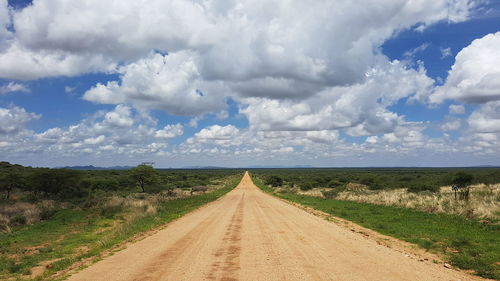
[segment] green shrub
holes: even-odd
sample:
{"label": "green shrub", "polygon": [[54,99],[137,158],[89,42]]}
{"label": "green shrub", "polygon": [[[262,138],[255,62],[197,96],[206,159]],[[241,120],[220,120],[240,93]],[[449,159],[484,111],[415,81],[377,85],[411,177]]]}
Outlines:
{"label": "green shrub", "polygon": [[270,185],[274,187],[282,186],[283,184],[283,179],[281,177],[273,175],[271,175],[265,179],[265,183],[266,185]]}
{"label": "green shrub", "polygon": [[303,190],[309,190],[313,188],[314,188],[314,187],[313,183],[309,182],[305,182],[300,184],[300,189]]}
{"label": "green shrub", "polygon": [[40,219],[43,220],[47,220],[51,218],[56,212],[57,211],[53,208],[42,207],[40,214]]}
{"label": "green shrub", "polygon": [[10,224],[13,225],[25,225],[27,221],[26,217],[23,215],[21,214],[13,216],[10,220]]}
{"label": "green shrub", "polygon": [[334,180],[329,181],[328,185],[327,186],[327,187],[332,188],[336,188],[341,187],[345,185],[345,182],[342,182],[338,180],[332,179]]}
{"label": "green shrub", "polygon": [[416,193],[425,191],[432,192],[437,192],[439,191],[439,187],[423,183],[424,184],[422,184],[415,183],[408,186],[407,191],[410,192]]}
{"label": "green shrub", "polygon": [[370,190],[381,190],[387,188],[379,182],[375,182],[373,183],[372,183],[368,186]]}
{"label": "green shrub", "polygon": [[366,175],[368,176],[364,176],[360,181],[360,183],[368,186],[372,185],[375,181],[375,177],[371,175]]}

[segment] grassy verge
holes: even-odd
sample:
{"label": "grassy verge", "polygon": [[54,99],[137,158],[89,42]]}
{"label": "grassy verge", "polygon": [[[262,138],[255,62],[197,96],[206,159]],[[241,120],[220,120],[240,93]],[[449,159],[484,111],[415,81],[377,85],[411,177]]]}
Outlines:
{"label": "grassy verge", "polygon": [[35,280],[50,279],[55,272],[62,270],[82,259],[98,255],[102,252],[135,235],[171,221],[209,202],[216,200],[234,188],[240,182],[240,177],[232,177],[225,187],[204,194],[162,202],[158,207],[158,211],[154,214],[138,216],[133,221],[128,221],[123,218],[126,214],[118,213],[112,216],[102,216],[94,210],[62,210],[56,213],[50,220],[34,225],[19,227],[11,233],[0,233],[0,279],[26,279],[36,271],[41,269],[43,273],[36,276]]}
{"label": "grassy verge", "polygon": [[263,190],[281,198],[307,206],[354,222],[383,234],[413,243],[433,252],[443,255],[448,262],[462,269],[472,270],[479,276],[500,280],[500,224],[483,224],[476,220],[469,220],[463,217],[455,215],[428,213],[411,209],[329,199],[286,193],[275,194],[272,189],[262,183],[261,179],[253,178],[255,184]]}

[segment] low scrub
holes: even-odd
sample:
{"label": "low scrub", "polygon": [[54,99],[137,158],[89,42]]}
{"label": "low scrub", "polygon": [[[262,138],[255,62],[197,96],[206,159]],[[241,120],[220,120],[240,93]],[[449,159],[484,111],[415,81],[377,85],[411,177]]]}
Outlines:
{"label": "low scrub", "polygon": [[382,205],[410,208],[432,213],[444,213],[460,215],[469,218],[475,218],[493,221],[500,221],[500,184],[478,184],[470,186],[470,195],[469,200],[456,200],[450,186],[446,186],[439,188],[423,185],[413,185],[408,188],[374,190],[363,184],[349,183],[335,188],[313,188],[308,190],[304,190],[297,188],[285,188],[285,192],[281,192],[280,188],[271,189],[277,193],[293,193],[301,195],[311,196],[342,200],[361,202]]}
{"label": "low scrub", "polygon": [[[36,203],[18,202],[11,204],[0,205],[0,225],[23,225],[27,224],[31,225],[50,218],[54,214],[56,209],[56,205],[54,201],[50,200],[43,200]],[[3,228],[4,231],[8,229],[5,227],[0,227],[0,232]]]}
{"label": "low scrub", "polygon": [[455,199],[451,187],[443,187],[433,192],[426,190],[415,192],[410,192],[406,189],[383,190],[375,191],[351,191],[347,190],[339,193],[335,198],[339,200],[344,200],[369,203],[383,205],[417,209],[423,211],[444,213],[461,215],[470,218],[477,218],[495,220],[500,220],[500,184],[492,185],[479,184],[471,186],[470,190],[470,199],[467,201]]}

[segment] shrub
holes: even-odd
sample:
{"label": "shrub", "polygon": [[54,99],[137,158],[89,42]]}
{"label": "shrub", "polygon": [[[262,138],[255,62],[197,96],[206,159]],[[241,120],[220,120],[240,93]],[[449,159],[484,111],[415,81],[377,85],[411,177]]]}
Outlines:
{"label": "shrub", "polygon": [[266,185],[270,185],[274,187],[282,186],[283,184],[283,179],[281,177],[273,175],[271,175],[265,179],[265,183]]}
{"label": "shrub", "polygon": [[374,183],[376,182],[376,180],[375,176],[371,175],[367,175],[362,178],[361,177],[360,183],[365,185],[370,186]]}
{"label": "shrub", "polygon": [[16,215],[11,218],[10,219],[10,224],[13,225],[25,225],[27,221],[26,217],[23,215],[20,214]]}
{"label": "shrub", "polygon": [[337,190],[333,189],[334,190],[321,191],[322,195],[326,198],[331,199],[335,198],[339,192]]}
{"label": "shrub", "polygon": [[407,191],[409,192],[416,193],[425,191],[434,192],[434,193],[439,191],[439,187],[438,186],[434,186],[427,184],[412,184],[408,186]]}
{"label": "shrub", "polygon": [[300,184],[300,189],[303,190],[309,190],[313,188],[314,188],[314,187],[313,183],[309,182],[305,182]]}
{"label": "shrub", "polygon": [[374,182],[370,184],[368,185],[370,186],[368,186],[370,190],[381,190],[385,188],[386,187],[379,182]]}
{"label": "shrub", "polygon": [[43,220],[47,220],[51,218],[56,212],[57,211],[53,208],[48,208],[42,207],[40,213],[40,219]]}
{"label": "shrub", "polygon": [[336,188],[341,187],[345,185],[345,182],[342,182],[338,180],[332,179],[334,180],[329,181],[328,185],[327,186],[327,187],[332,188]]}

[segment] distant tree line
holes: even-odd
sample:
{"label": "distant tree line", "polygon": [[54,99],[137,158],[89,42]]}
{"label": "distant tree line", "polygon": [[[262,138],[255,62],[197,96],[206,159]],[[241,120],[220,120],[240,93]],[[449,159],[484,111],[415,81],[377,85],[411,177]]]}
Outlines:
{"label": "distant tree line", "polygon": [[175,188],[190,188],[194,186],[204,186],[215,182],[235,173],[241,173],[241,171],[227,169],[213,170],[159,170],[147,165],[141,165],[128,170],[82,170],[60,169],[38,168],[26,167],[5,162],[0,162],[0,191],[5,199],[9,199],[13,191],[17,190],[30,193],[37,198],[47,197],[70,198],[81,198],[97,192],[158,192]]}
{"label": "distant tree line", "polygon": [[411,192],[419,192],[424,191],[437,192],[441,186],[457,184],[461,186],[459,199],[466,199],[468,190],[466,187],[475,183],[483,183],[487,184],[500,183],[500,168],[453,168],[324,168],[322,169],[255,169],[251,172],[263,179],[265,184],[275,187],[280,186],[297,187],[303,190],[308,190],[314,188],[325,188],[340,189],[344,187],[349,183],[360,184],[364,185],[373,190],[386,189],[406,188]]}

